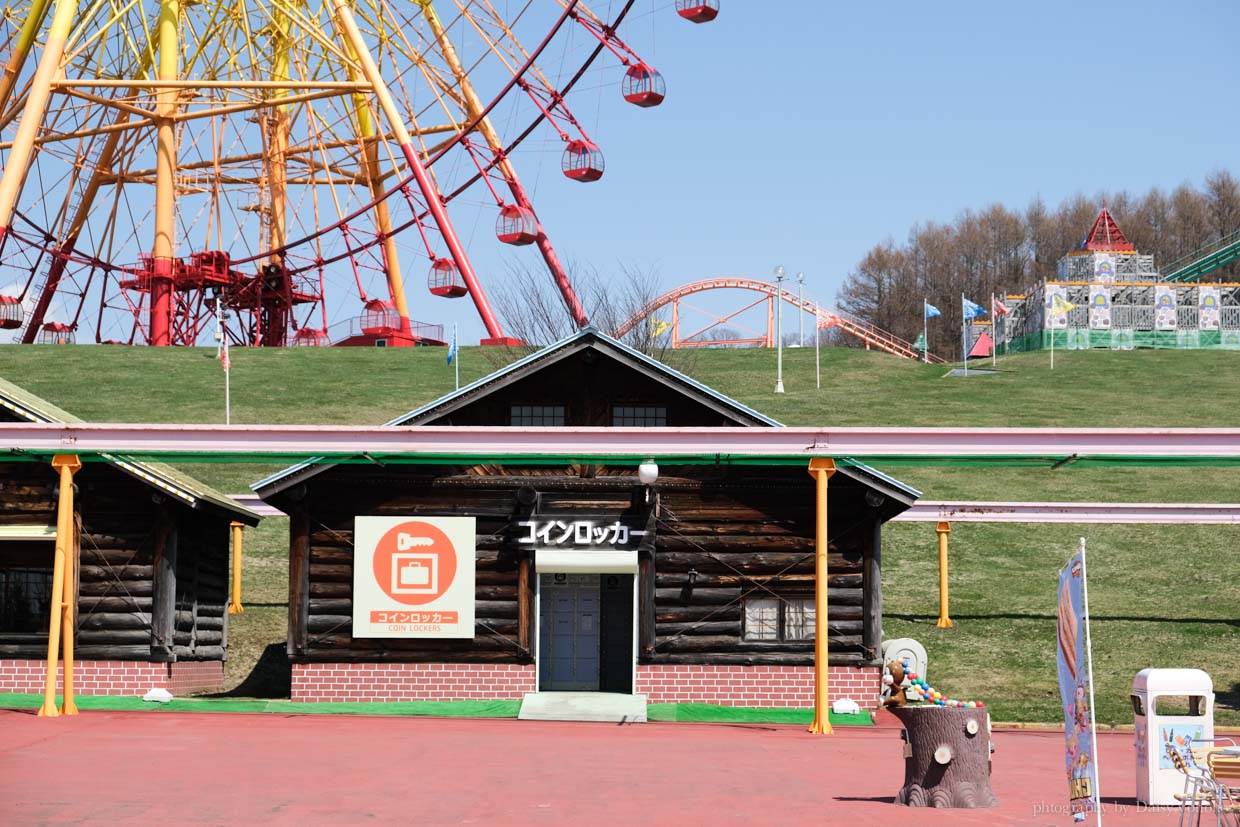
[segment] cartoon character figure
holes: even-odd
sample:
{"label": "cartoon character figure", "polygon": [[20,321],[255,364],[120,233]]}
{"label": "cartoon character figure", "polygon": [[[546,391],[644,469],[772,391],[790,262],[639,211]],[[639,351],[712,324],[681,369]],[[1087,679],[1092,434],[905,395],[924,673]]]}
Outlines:
{"label": "cartoon character figure", "polygon": [[905,668],[903,663],[892,661],[887,666],[882,679],[883,686],[880,696],[881,703],[884,707],[905,705],[907,701],[903,685],[905,678]]}
{"label": "cartoon character figure", "polygon": [[1091,718],[1086,696],[1085,686],[1078,684],[1075,694],[1075,707],[1074,716],[1077,726],[1083,731],[1087,732],[1091,724]]}

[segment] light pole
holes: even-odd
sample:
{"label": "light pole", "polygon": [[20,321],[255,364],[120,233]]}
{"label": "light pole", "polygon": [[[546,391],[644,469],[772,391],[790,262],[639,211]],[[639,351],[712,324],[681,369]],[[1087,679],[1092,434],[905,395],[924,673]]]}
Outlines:
{"label": "light pole", "polygon": [[777,350],[777,378],[774,392],[778,394],[784,393],[784,386],[782,376],[782,283],[785,278],[785,270],[782,265],[776,267],[774,272],[777,290],[776,300],[777,304],[777,319],[776,328]]}
{"label": "light pole", "polygon": [[804,347],[804,317],[803,294],[804,272],[797,272],[798,290],[798,312],[799,328],[798,347]]}

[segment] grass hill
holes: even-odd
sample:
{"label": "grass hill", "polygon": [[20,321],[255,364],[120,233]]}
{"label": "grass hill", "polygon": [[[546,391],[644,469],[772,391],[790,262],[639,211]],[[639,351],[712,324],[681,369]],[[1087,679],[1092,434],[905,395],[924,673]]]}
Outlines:
{"label": "grass hill", "polygon": [[[1082,535],[1088,537],[1100,721],[1132,722],[1127,696],[1134,672],[1146,666],[1199,666],[1211,672],[1220,699],[1220,723],[1240,724],[1240,662],[1223,654],[1240,648],[1240,579],[1234,576],[1240,527],[1113,526],[956,524],[951,535],[952,613],[956,629],[937,630],[936,539],[930,524],[897,523],[885,530],[885,634],[919,638],[930,650],[932,683],[955,696],[987,699],[997,720],[1055,720],[1060,715],[1053,663],[1055,574]],[[1046,352],[999,358],[999,374],[947,379],[947,370],[861,350],[828,348],[821,352],[822,389],[816,389],[813,350],[784,350],[785,395],[774,395],[775,352],[762,350],[678,351],[672,364],[708,385],[790,425],[1099,426],[1239,426],[1240,354],[1220,351],[1059,352],[1053,373]],[[380,423],[452,390],[453,377],[442,349],[232,350],[233,423]],[[213,350],[100,347],[0,347],[0,375],[85,419],[99,421],[221,422],[223,418],[223,376]],[[1240,468],[1126,468],[1122,469],[934,468],[910,466],[884,469],[936,499],[1235,502],[1240,487]],[[270,520],[249,538],[245,577],[246,614],[232,618],[230,676],[250,688],[265,685],[251,670],[264,648],[284,640],[287,587],[285,520]],[[265,466],[211,464],[187,469],[227,491],[240,491],[272,469]],[[461,382],[471,381],[502,365],[502,352],[462,347]]]}

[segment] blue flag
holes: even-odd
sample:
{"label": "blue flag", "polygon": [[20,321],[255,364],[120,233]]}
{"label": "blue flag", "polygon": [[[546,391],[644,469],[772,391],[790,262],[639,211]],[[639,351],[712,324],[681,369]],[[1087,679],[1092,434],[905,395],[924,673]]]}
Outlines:
{"label": "blue flag", "polygon": [[979,316],[986,315],[987,311],[981,306],[970,301],[962,295],[963,316],[964,320],[969,320]]}
{"label": "blue flag", "polygon": [[924,303],[924,315],[925,319],[939,317],[941,314],[940,310],[936,307],[927,303]]}
{"label": "blue flag", "polygon": [[458,352],[457,333],[456,325],[454,322],[453,327],[452,335],[447,354],[447,364],[451,365]]}

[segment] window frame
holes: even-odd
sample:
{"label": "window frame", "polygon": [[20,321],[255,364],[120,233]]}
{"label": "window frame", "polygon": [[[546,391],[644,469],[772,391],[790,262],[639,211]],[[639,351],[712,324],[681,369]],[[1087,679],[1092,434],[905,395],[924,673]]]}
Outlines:
{"label": "window frame", "polygon": [[[611,407],[611,427],[667,427],[668,411],[668,406],[664,404],[618,403],[613,403]],[[626,422],[620,421],[624,419],[630,420]]]}
{"label": "window frame", "polygon": [[[567,419],[567,406],[563,404],[531,404],[509,403],[509,427],[565,427]],[[522,419],[529,420],[538,419],[537,424],[527,421],[517,422],[519,415]],[[547,423],[548,413],[553,421]]]}
{"label": "window frame", "polygon": [[[745,643],[763,643],[800,644],[814,641],[816,629],[816,604],[815,597],[804,593],[776,594],[763,593],[742,599],[742,618],[741,641]],[[750,637],[749,603],[758,601],[774,601],[777,611],[776,624],[776,637]],[[809,619],[805,625],[807,633],[805,637],[789,637],[788,610],[794,601],[799,604],[799,608]]]}
{"label": "window frame", "polygon": [[53,593],[54,581],[55,544],[41,539],[30,541],[12,541],[0,542],[0,570],[3,581],[0,585],[0,623],[4,618],[4,610],[7,606],[10,572],[32,575],[46,581],[46,601],[39,599],[41,606],[35,610],[39,628],[34,631],[19,631],[0,624],[0,636],[11,642],[46,640],[51,607],[55,600]]}

